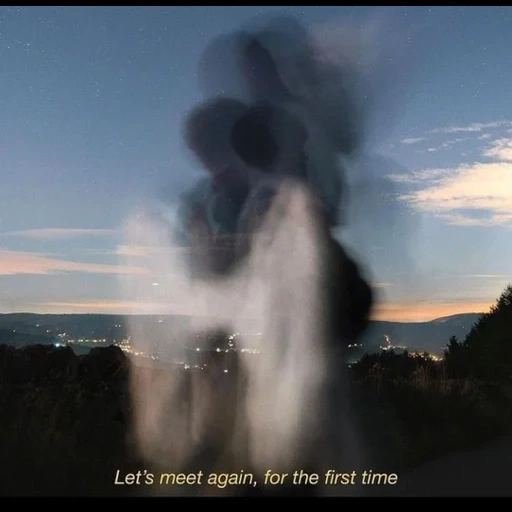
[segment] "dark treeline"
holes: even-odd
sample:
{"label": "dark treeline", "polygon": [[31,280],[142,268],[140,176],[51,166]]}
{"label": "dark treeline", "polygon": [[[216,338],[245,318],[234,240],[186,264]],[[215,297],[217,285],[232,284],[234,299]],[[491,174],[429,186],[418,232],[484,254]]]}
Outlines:
{"label": "dark treeline", "polygon": [[2,462],[0,466],[0,496],[81,495],[107,495],[123,490],[112,487],[113,477],[118,467],[140,469],[140,461],[132,460],[127,437],[130,413],[129,388],[129,362],[122,351],[114,346],[93,349],[86,356],[77,356],[70,347],[55,347],[51,345],[34,345],[16,349],[5,345],[0,345],[0,455]]}
{"label": "dark treeline", "polygon": [[432,357],[427,353],[411,355],[407,352],[397,353],[392,351],[364,355],[360,361],[351,367],[353,379],[361,386],[390,403],[402,425],[406,448],[406,464],[415,465],[447,452],[471,448],[483,441],[509,431],[512,424],[512,286],[508,286],[488,313],[482,315],[464,339],[459,340],[453,336],[448,340],[442,361]]}

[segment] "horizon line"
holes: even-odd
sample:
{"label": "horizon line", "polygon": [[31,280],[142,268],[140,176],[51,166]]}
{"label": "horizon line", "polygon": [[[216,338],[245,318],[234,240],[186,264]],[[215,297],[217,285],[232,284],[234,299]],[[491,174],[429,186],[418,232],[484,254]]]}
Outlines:
{"label": "horizon line", "polygon": [[[0,316],[15,315],[26,315],[49,316],[93,316],[111,316],[134,317],[138,316],[151,317],[189,317],[200,316],[206,319],[206,315],[193,315],[187,314],[165,313],[117,313],[107,312],[103,313],[97,312],[70,312],[46,313],[26,311],[6,312],[0,312]],[[406,320],[404,319],[395,319],[379,316],[370,318],[370,322],[415,323],[426,323],[447,318],[463,315],[482,315],[486,313],[486,311],[466,311],[443,316],[439,316],[421,320],[417,319]]]}

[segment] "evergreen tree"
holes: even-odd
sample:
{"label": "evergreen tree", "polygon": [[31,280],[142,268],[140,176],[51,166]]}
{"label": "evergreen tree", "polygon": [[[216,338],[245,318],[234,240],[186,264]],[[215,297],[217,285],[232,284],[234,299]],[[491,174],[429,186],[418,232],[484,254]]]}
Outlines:
{"label": "evergreen tree", "polygon": [[463,342],[458,342],[456,338],[452,336],[445,351],[445,359],[448,370],[452,376],[457,377],[470,376],[490,381],[500,382],[512,380],[512,285],[509,285],[488,313],[483,314],[467,335]]}

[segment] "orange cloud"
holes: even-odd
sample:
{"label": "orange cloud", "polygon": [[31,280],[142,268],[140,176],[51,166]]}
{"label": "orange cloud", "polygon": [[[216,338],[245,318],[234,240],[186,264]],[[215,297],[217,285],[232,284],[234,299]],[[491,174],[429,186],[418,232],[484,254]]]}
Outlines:
{"label": "orange cloud", "polygon": [[[451,224],[460,225],[508,225],[512,218],[512,163],[508,161],[486,163],[476,163],[469,165],[463,165],[454,169],[428,170],[417,172],[416,176],[405,178],[414,181],[420,182],[437,174],[434,181],[426,187],[409,194],[402,195],[401,199],[407,202],[414,208],[423,212],[431,212],[440,216]],[[461,212],[465,210],[480,211],[485,209],[490,215],[485,218],[479,218]]]}
{"label": "orange cloud", "polygon": [[149,248],[144,246],[132,245],[119,245],[114,253],[118,256],[137,257],[144,257],[149,255]]}
{"label": "orange cloud", "polygon": [[72,238],[84,236],[101,236],[114,234],[116,230],[106,229],[90,229],[46,228],[44,229],[40,229],[16,231],[4,233],[1,233],[1,236],[16,236],[41,240]]}
{"label": "orange cloud", "polygon": [[42,254],[16,251],[0,248],[0,275],[41,274],[50,274],[60,272],[78,272],[102,274],[142,274],[146,273],[146,269],[142,267],[118,265],[87,263],[52,258]]}
{"label": "orange cloud", "polygon": [[[183,304],[166,304],[124,300],[108,301],[96,300],[98,301],[64,302],[48,302],[39,304],[38,311],[46,313],[72,313],[139,314],[161,314],[195,316],[194,307]],[[383,304],[377,307],[371,319],[376,320],[403,322],[420,322],[433,320],[441,317],[464,313],[485,313],[496,301],[487,302],[461,303],[439,303],[421,304],[393,303]]]}
{"label": "orange cloud", "polygon": [[174,315],[194,316],[194,311],[192,307],[182,304],[173,304],[157,303],[123,300],[115,300],[111,301],[99,300],[91,300],[93,301],[70,302],[47,302],[41,303],[36,309],[42,313],[53,313],[57,314],[76,313],[121,314],[119,315],[140,314],[151,314]]}

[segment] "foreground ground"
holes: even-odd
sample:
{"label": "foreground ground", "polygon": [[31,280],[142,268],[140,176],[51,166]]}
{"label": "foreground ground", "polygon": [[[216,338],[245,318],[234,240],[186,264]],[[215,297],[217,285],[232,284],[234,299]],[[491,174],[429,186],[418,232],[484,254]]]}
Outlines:
{"label": "foreground ground", "polygon": [[[69,350],[58,350],[42,347],[18,350],[0,346],[0,496],[80,495],[89,496],[133,495],[133,488],[113,485],[116,471],[135,472],[144,467],[130,442],[130,403],[128,390],[129,362],[117,347],[96,349],[87,356],[78,357]],[[359,378],[358,413],[363,418],[362,427],[375,444],[381,462],[399,475],[398,485],[373,488],[373,494],[422,496],[445,495],[510,495],[509,465],[512,458],[512,436],[509,422],[511,405],[507,394],[494,390],[490,392],[473,384],[428,379],[421,372],[404,379],[390,379],[387,384],[370,372],[369,377]]]}
{"label": "foreground ground", "polygon": [[512,435],[507,435],[487,442],[472,450],[458,452],[440,457],[402,475],[398,485],[393,489],[387,488],[387,495],[416,496],[453,496],[489,497],[506,496],[512,496],[512,491],[510,475],[510,466],[512,459]]}

